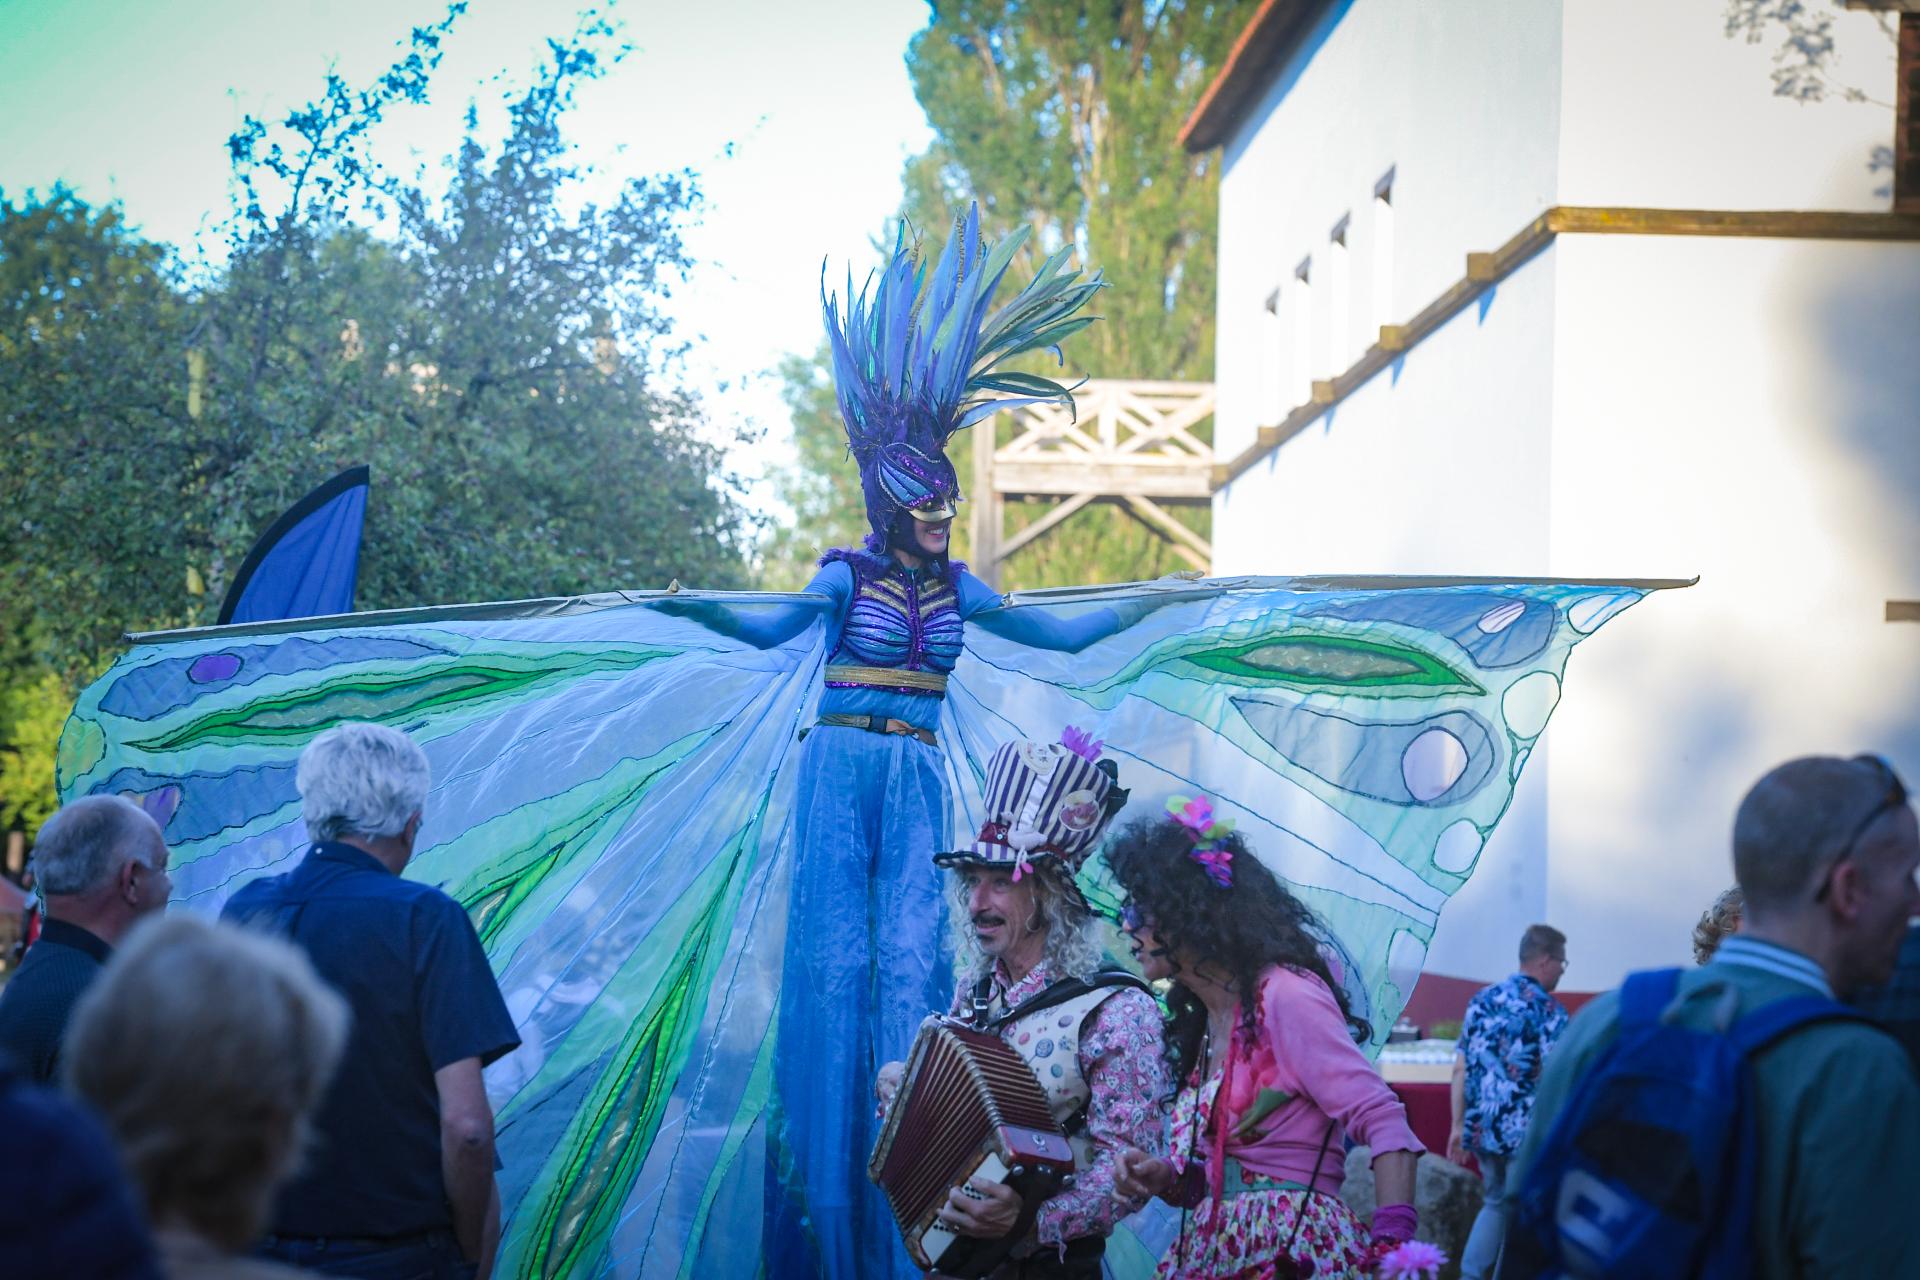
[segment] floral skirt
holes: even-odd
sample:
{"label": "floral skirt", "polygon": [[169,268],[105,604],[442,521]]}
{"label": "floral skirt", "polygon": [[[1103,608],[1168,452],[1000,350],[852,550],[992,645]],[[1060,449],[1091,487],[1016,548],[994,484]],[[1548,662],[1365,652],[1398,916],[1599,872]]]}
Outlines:
{"label": "floral skirt", "polygon": [[[1156,1275],[1161,1280],[1284,1280],[1291,1275],[1311,1276],[1313,1280],[1359,1280],[1367,1274],[1363,1267],[1368,1255],[1368,1236],[1350,1208],[1335,1194],[1292,1189],[1251,1191],[1214,1200],[1207,1196],[1188,1219],[1179,1239],[1161,1259]],[[1280,1265],[1282,1257],[1290,1257],[1300,1264],[1297,1273]]]}
{"label": "floral skirt", "polygon": [[[1369,1251],[1368,1232],[1337,1193],[1317,1192],[1241,1170],[1235,1160],[1229,1159],[1223,1195],[1217,1200],[1203,1192],[1199,1206],[1185,1217],[1179,1237],[1158,1263],[1157,1280],[1283,1280],[1296,1275],[1319,1280],[1364,1280]],[[1174,1163],[1184,1166],[1183,1153],[1199,1156],[1204,1145],[1196,1140],[1208,1124],[1220,1081],[1217,1074],[1199,1090],[1189,1085],[1175,1102],[1172,1119]],[[1298,1268],[1282,1265],[1289,1258]]]}

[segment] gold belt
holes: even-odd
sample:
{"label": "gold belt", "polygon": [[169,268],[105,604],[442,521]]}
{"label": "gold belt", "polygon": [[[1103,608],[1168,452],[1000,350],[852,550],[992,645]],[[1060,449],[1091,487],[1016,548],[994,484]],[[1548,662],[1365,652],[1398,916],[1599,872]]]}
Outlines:
{"label": "gold belt", "polygon": [[853,665],[827,665],[824,678],[830,684],[846,684],[922,691],[944,696],[947,688],[948,676],[932,672]]}
{"label": "gold belt", "polygon": [[882,734],[912,737],[930,747],[938,747],[937,738],[933,731],[916,727],[903,721],[879,716],[841,713],[830,713],[821,715],[818,724],[824,727],[849,727]]}

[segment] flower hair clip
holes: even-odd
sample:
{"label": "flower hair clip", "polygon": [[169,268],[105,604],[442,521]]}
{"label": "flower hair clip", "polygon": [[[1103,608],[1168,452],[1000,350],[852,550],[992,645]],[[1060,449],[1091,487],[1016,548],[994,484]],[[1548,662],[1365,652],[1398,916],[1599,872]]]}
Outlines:
{"label": "flower hair clip", "polygon": [[1193,845],[1189,856],[1200,865],[1214,883],[1224,889],[1232,886],[1232,851],[1225,846],[1225,840],[1235,826],[1231,819],[1215,819],[1212,802],[1205,796],[1175,796],[1166,801],[1166,810],[1171,819],[1181,827]]}

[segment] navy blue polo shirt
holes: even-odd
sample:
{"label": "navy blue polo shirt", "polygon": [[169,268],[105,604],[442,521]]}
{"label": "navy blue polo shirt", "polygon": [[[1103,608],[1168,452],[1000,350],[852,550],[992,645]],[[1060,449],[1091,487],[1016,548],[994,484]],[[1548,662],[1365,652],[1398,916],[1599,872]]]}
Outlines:
{"label": "navy blue polo shirt", "polygon": [[315,1121],[313,1145],[300,1176],[282,1191],[271,1227],[276,1235],[308,1237],[396,1237],[452,1228],[442,1173],[436,1070],[470,1057],[489,1064],[520,1043],[476,933],[461,906],[438,889],[396,876],[370,854],[350,845],[322,841],[292,872],[255,881],[234,894],[221,915],[286,936],[306,952],[320,976],[346,999],[354,1016],[347,1051]]}

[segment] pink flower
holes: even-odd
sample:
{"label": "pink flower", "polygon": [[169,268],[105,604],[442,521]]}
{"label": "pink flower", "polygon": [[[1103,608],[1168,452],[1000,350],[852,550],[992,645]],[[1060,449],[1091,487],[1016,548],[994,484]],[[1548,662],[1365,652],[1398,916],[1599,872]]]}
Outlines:
{"label": "pink flower", "polygon": [[1447,1254],[1436,1245],[1421,1241],[1405,1241],[1381,1258],[1377,1274],[1385,1280],[1431,1280],[1447,1262]]}
{"label": "pink flower", "polygon": [[1185,801],[1175,809],[1175,801],[1169,801],[1169,809],[1176,821],[1194,833],[1196,837],[1203,837],[1213,822],[1213,812],[1211,802],[1203,796],[1175,799]]}
{"label": "pink flower", "polygon": [[1231,887],[1232,881],[1231,865],[1232,857],[1231,851],[1223,847],[1209,849],[1197,847],[1190,856],[1201,865],[1204,871],[1215,884],[1223,888]]}
{"label": "pink flower", "polygon": [[1059,745],[1090,763],[1096,763],[1100,758],[1104,743],[1078,727],[1069,725],[1063,730]]}

